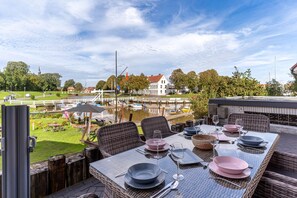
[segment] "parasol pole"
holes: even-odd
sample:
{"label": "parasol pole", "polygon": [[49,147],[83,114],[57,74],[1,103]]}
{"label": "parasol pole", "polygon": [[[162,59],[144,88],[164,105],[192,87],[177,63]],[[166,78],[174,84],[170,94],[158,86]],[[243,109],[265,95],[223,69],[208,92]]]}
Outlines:
{"label": "parasol pole", "polygon": [[117,109],[117,51],[115,51],[115,103],[116,101],[115,108],[115,123],[117,123],[118,110]]}

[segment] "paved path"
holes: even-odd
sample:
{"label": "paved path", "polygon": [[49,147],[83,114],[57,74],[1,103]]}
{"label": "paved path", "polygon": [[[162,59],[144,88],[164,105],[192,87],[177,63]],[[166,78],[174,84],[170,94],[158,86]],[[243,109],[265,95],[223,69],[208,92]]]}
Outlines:
{"label": "paved path", "polygon": [[[48,196],[48,198],[74,198],[86,193],[94,193],[100,197],[104,197],[103,196],[104,185],[94,178],[91,178],[87,180],[82,182],[81,182],[63,190]],[[296,135],[281,133],[280,136],[280,140],[279,145],[278,145],[276,150],[284,152],[287,152],[296,154],[297,152],[297,135]]]}

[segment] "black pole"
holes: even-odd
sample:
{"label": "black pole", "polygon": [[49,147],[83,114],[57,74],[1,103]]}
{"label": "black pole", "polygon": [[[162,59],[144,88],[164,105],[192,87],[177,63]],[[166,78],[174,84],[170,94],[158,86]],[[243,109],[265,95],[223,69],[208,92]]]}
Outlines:
{"label": "black pole", "polygon": [[116,101],[115,108],[115,123],[117,123],[118,112],[117,105],[117,101],[118,103],[117,98],[117,51],[115,51],[115,103]]}

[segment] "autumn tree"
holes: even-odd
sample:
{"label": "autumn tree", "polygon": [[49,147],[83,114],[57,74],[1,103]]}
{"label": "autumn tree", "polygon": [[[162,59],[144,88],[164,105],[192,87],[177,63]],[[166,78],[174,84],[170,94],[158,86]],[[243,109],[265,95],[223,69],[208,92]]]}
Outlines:
{"label": "autumn tree", "polygon": [[76,82],[74,86],[75,90],[75,91],[80,92],[83,90],[83,86],[80,82]]}
{"label": "autumn tree", "polygon": [[105,85],[106,81],[102,80],[99,80],[96,85],[96,90],[103,89],[104,85]]}
{"label": "autumn tree", "polygon": [[191,71],[187,73],[186,76],[187,82],[186,86],[188,87],[191,92],[197,91],[198,87],[199,80],[198,76],[195,71]]}
{"label": "autumn tree", "polygon": [[187,76],[180,68],[178,69],[176,69],[172,72],[170,77],[169,78],[171,83],[174,85],[175,89],[179,90],[184,89],[188,82],[187,77]]}
{"label": "autumn tree", "polygon": [[115,88],[115,76],[113,75],[111,75],[107,80],[104,86],[103,87],[104,90],[114,90]]}

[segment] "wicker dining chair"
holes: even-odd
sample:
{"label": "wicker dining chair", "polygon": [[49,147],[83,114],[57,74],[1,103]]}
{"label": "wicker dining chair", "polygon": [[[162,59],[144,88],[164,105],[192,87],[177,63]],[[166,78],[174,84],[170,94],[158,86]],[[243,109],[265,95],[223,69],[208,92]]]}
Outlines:
{"label": "wicker dining chair", "polygon": [[270,131],[270,120],[267,116],[259,114],[251,114],[233,113],[229,115],[228,120],[228,124],[235,124],[236,119],[242,119],[243,121],[244,127],[242,127],[246,130],[248,130],[260,132],[266,132]]}
{"label": "wicker dining chair", "polygon": [[286,197],[290,198],[297,197],[297,155],[295,154],[287,153],[283,152],[275,151],[268,165],[268,166],[261,179],[254,194],[254,197],[267,197],[271,198]]}
{"label": "wicker dining chair", "polygon": [[[122,123],[121,123],[109,125],[102,127],[98,130],[97,137],[98,141],[99,149],[102,154],[104,158],[129,150],[145,144],[140,140],[137,127],[134,122],[124,122]],[[113,193],[112,187],[105,186],[104,190],[103,195],[104,198],[112,198],[119,197]]]}
{"label": "wicker dining chair", "polygon": [[122,152],[140,146],[144,144],[140,139],[138,132],[137,125],[133,122],[124,122],[122,123],[114,124],[105,126],[100,128],[98,131],[97,136],[99,147],[99,149],[103,156],[105,158]]}
{"label": "wicker dining chair", "polygon": [[157,117],[152,117],[146,118],[141,121],[141,126],[146,140],[152,138],[154,130],[160,130],[163,138],[176,134],[170,130],[167,119],[163,116],[155,116]]}

